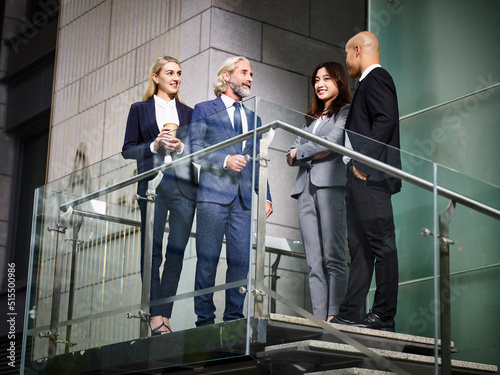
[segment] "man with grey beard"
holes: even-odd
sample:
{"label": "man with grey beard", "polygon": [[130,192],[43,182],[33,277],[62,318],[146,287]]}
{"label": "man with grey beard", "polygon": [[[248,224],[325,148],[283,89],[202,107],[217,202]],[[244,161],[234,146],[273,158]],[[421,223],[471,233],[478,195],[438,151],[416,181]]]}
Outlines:
{"label": "man with grey beard", "polygon": [[[254,189],[252,189],[252,163],[247,163],[245,155],[253,155],[254,146],[258,148],[259,136],[255,146],[253,138],[210,154],[196,160],[201,165],[197,205],[197,218],[196,241],[197,260],[195,282],[195,291],[215,286],[215,278],[223,241],[225,235],[227,262],[226,283],[243,280],[247,278],[249,264],[250,244],[252,190],[258,191],[258,173],[256,173]],[[195,106],[188,134],[190,152],[193,153],[252,130],[254,126],[255,114],[243,106],[241,100],[249,95],[253,79],[252,69],[248,60],[243,57],[231,57],[222,64],[214,88],[216,99],[200,103]],[[236,288],[226,289],[225,308],[222,320],[227,321],[244,318],[243,307],[245,296]],[[213,324],[215,320],[215,307],[212,293],[194,297],[197,326]],[[268,186],[266,214],[267,218],[272,212],[271,198]],[[261,126],[261,120],[257,117],[257,126]]]}

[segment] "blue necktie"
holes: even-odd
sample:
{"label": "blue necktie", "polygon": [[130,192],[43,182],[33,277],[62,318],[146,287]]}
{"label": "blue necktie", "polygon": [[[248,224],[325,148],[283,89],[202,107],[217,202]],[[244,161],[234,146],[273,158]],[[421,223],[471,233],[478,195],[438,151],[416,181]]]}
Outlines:
{"label": "blue necktie", "polygon": [[[242,122],[240,110],[240,103],[238,102],[234,102],[235,111],[234,112],[234,119],[233,117],[234,123],[234,128],[236,135],[241,135],[243,131],[242,128]],[[238,143],[236,146],[240,153],[241,153],[242,147],[242,143]]]}
{"label": "blue necktie", "polygon": [[234,102],[235,111],[234,112],[234,129],[237,135],[243,134],[242,133],[242,122],[240,110],[240,105],[242,105],[238,102]]}

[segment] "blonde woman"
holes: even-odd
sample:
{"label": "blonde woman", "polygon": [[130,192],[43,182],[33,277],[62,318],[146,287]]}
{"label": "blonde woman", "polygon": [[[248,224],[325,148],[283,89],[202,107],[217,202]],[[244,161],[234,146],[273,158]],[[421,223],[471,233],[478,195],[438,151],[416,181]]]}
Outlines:
{"label": "blonde woman", "polygon": [[[186,152],[184,145],[193,110],[179,101],[178,92],[182,80],[180,63],[177,59],[167,56],[160,56],[153,64],[149,72],[147,88],[143,96],[143,101],[132,104],[128,117],[122,153],[126,159],[137,159],[138,173],[142,173],[162,164],[184,156]],[[153,239],[150,301],[170,297],[176,295],[180,274],[182,269],[185,248],[189,239],[195,210],[195,201],[197,190],[196,171],[193,165],[189,164],[165,171],[156,192]],[[150,307],[150,325],[152,336],[171,332],[170,321],[173,303],[168,303]],[[141,275],[143,275],[144,243],[144,233],[146,213],[146,200],[138,200],[141,213]],[[163,260],[163,239],[166,221],[169,212],[169,232],[165,255],[163,271],[160,276],[160,267]],[[145,197],[148,185],[148,180],[143,180],[138,183],[138,195]],[[175,137],[172,125],[164,127],[164,123],[178,125]]]}

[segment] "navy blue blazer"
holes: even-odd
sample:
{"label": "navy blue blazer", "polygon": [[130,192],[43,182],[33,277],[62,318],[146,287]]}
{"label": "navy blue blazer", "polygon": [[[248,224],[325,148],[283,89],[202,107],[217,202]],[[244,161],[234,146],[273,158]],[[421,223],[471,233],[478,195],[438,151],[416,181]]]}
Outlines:
{"label": "navy blue blazer", "polygon": [[[354,95],[344,129],[349,130],[348,136],[354,150],[397,168],[401,168],[400,152],[399,117],[396,89],[391,76],[385,69],[378,67],[370,72],[360,83]],[[353,161],[354,166],[368,175],[367,184],[383,188],[392,194],[401,190],[401,180],[359,162]]]}
{"label": "navy blue blazer", "polygon": [[[159,166],[163,163],[166,152],[161,146],[157,153],[150,152],[150,144],[155,140],[159,133],[159,129],[156,120],[155,105],[154,96],[150,99],[132,104],[128,116],[122,154],[125,159],[133,159],[137,160],[138,172],[139,174]],[[197,186],[197,169],[190,163],[176,168],[172,172],[175,176],[179,190],[186,198],[193,200],[196,198]],[[186,141],[188,125],[191,121],[193,110],[189,107],[176,100],[176,106],[180,124],[177,132],[177,136],[185,145]],[[187,148],[183,154],[171,153],[173,161],[185,155]]]}
{"label": "navy blue blazer", "polygon": [[[239,173],[224,169],[224,161],[228,155],[235,155],[240,153],[235,145],[205,156],[196,161],[201,165],[200,176],[200,182],[197,200],[201,202],[209,202],[221,204],[230,204],[239,193],[242,198],[243,204],[247,209],[251,209],[252,189],[252,163],[248,163]],[[227,140],[236,135],[222,99],[218,97],[215,99],[197,104],[193,110],[192,124],[189,128],[189,142],[192,153]],[[254,129],[255,113],[243,106],[246,114],[249,132]],[[245,148],[241,151],[242,155],[253,155],[254,142],[252,138],[246,141]],[[258,192],[258,168],[256,168],[256,174],[254,191]],[[272,201],[268,185],[267,190],[267,200]],[[257,116],[257,127],[261,126],[261,119]],[[258,143],[256,153],[258,155]]]}

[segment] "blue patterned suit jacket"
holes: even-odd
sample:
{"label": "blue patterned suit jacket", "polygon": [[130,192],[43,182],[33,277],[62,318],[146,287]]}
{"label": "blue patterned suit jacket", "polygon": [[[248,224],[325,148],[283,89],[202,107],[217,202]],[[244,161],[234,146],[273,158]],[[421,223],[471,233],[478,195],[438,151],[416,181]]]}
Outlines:
{"label": "blue patterned suit jacket", "polygon": [[[239,173],[224,169],[224,161],[228,155],[234,155],[240,153],[235,145],[205,156],[197,161],[201,165],[199,190],[197,198],[197,202],[209,202],[221,204],[230,204],[239,193],[244,205],[247,209],[251,209],[252,189],[252,163],[248,162],[244,169]],[[191,154],[229,139],[236,135],[222,99],[219,97],[215,99],[200,103],[195,106],[188,136]],[[248,125],[248,131],[252,131],[254,127],[255,116],[254,112],[244,107]],[[247,140],[244,148],[241,153],[245,155],[253,155],[254,142],[252,138]],[[258,181],[258,168],[256,168],[255,190],[257,193]],[[271,202],[271,198],[268,185],[267,198]],[[257,126],[261,126],[261,119],[257,118]]]}

